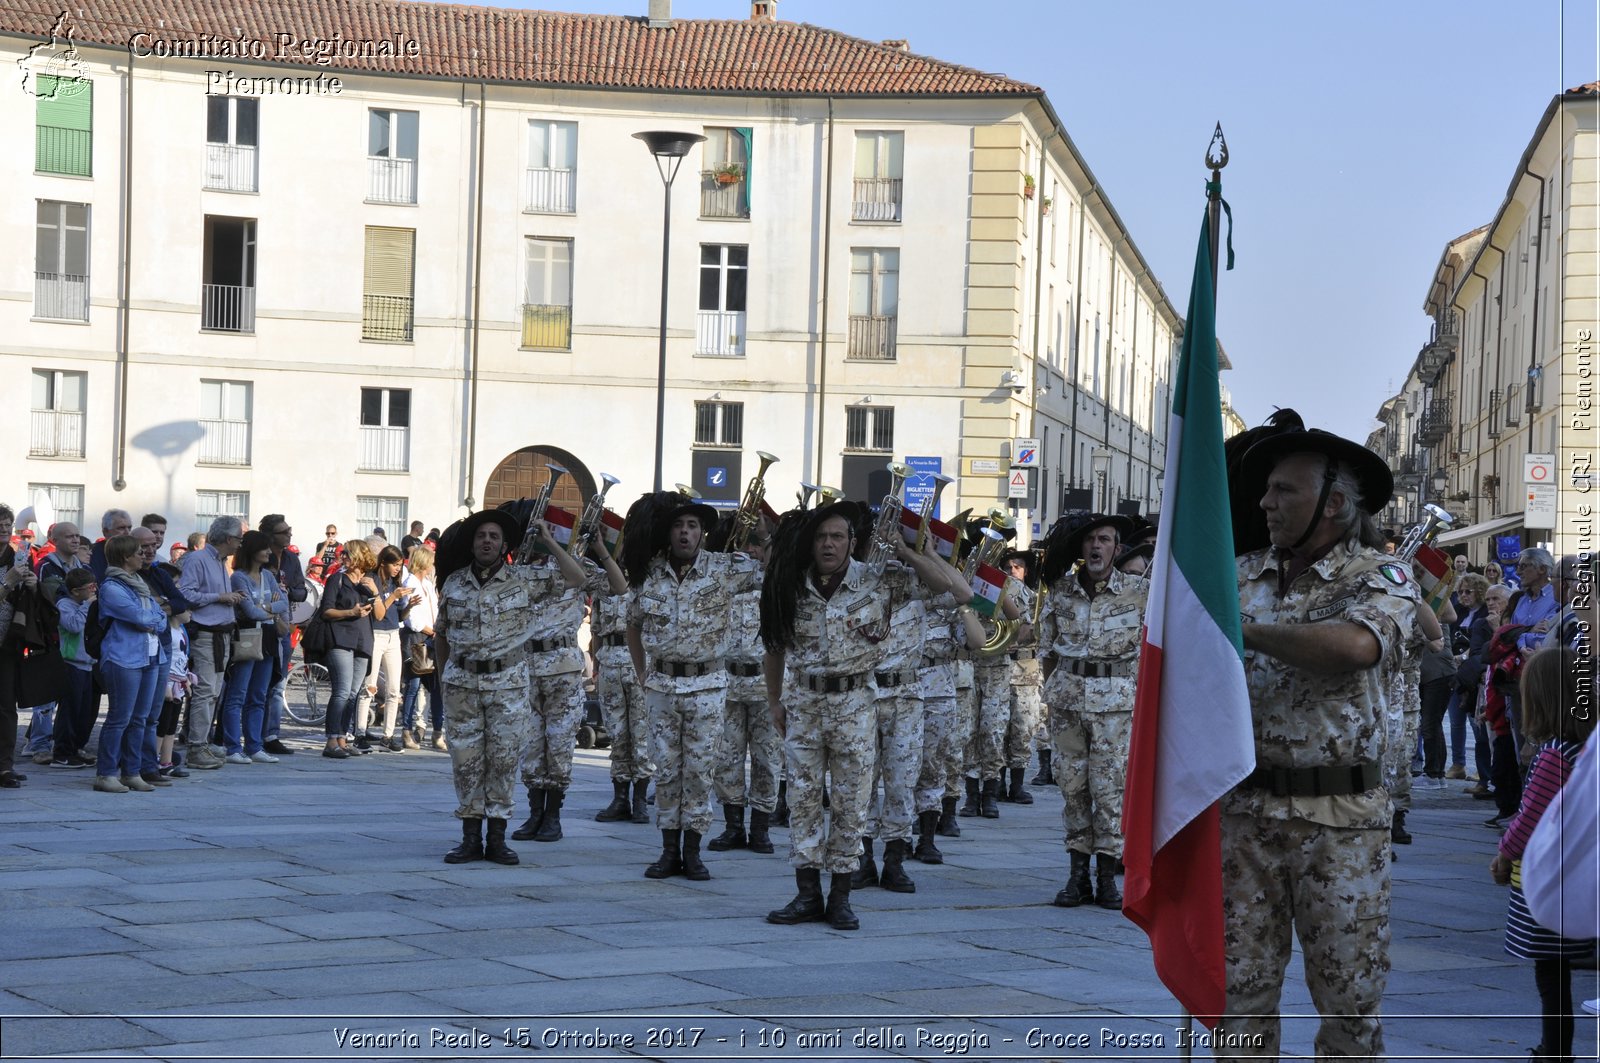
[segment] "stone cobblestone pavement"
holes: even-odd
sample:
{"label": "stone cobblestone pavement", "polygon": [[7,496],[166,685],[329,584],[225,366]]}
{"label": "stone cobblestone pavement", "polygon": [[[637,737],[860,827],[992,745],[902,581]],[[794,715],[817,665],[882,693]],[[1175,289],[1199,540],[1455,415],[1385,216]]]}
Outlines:
{"label": "stone cobblestone pavement", "polygon": [[[457,839],[447,756],[430,751],[326,761],[312,732],[289,732],[300,753],[281,762],[196,773],[157,793],[95,794],[89,773],[28,766],[29,783],[0,797],[0,1059],[98,1056],[171,1059],[1107,1059],[1180,1058],[1175,1005],[1154,976],[1144,935],[1115,912],[1049,905],[1065,874],[1056,790],[1034,786],[1034,806],[1003,805],[999,821],[964,819],[961,839],[940,839],[945,865],[908,864],[918,892],[857,891],[860,932],[768,925],[762,917],[793,894],[784,830],[775,830],[778,854],[706,853],[711,881],[647,880],[641,874],[660,848],[654,828],[592,820],[611,795],[604,750],[578,751],[559,844],[518,843],[521,866],[444,865],[439,858]],[[1487,875],[1495,834],[1480,823],[1490,806],[1447,790],[1418,790],[1410,825],[1416,839],[1395,864],[1393,965],[1384,1012],[1390,1058],[1523,1059],[1539,1035],[1531,967],[1502,953],[1505,894]],[[1285,1053],[1309,1053],[1315,1026],[1296,954],[1285,986]],[[1595,1020],[1579,1018],[1579,1058],[1596,1058]],[[1600,995],[1594,971],[1578,972],[1579,997]]]}

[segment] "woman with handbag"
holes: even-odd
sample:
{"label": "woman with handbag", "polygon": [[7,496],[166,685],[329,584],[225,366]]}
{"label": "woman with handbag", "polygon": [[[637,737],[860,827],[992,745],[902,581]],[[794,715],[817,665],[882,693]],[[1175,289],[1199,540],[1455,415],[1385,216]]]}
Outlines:
{"label": "woman with handbag", "polygon": [[238,626],[234,636],[222,702],[221,719],[228,764],[276,763],[278,758],[262,748],[267,694],[279,669],[280,626],[288,627],[288,598],[271,571],[271,537],[254,529],[245,533],[235,554],[230,589],[241,596],[235,607]]}
{"label": "woman with handbag", "polygon": [[318,617],[327,626],[331,643],[323,659],[328,672],[330,691],[325,722],[326,744],[322,756],[332,759],[344,759],[353,755],[348,736],[354,724],[356,703],[367,673],[367,663],[372,655],[373,641],[370,620],[373,610],[372,596],[363,585],[367,575],[376,565],[376,558],[364,540],[350,540],[344,548],[342,569],[327,580],[318,608]]}
{"label": "woman with handbag", "polygon": [[446,751],[443,721],[443,703],[438,682],[438,669],[434,654],[434,626],[438,612],[438,593],[434,582],[435,552],[424,545],[411,550],[409,562],[410,585],[419,598],[407,613],[404,630],[407,638],[406,657],[407,682],[402,710],[407,748],[421,748],[425,740],[421,717],[416,708],[419,690],[425,688],[432,733],[426,740],[437,750]]}

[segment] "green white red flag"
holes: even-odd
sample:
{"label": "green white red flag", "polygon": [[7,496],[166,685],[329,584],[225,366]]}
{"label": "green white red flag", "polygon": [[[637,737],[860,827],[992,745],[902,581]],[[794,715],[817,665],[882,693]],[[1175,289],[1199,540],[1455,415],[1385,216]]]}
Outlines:
{"label": "green white red flag", "polygon": [[969,604],[973,609],[985,617],[993,617],[999,608],[1006,577],[999,569],[989,565],[979,565],[971,580],[971,588],[974,594]]}

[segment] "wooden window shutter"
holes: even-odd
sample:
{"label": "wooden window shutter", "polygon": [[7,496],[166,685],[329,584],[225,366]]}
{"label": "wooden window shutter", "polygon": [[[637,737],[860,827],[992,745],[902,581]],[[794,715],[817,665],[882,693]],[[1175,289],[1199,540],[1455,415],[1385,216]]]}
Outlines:
{"label": "wooden window shutter", "polygon": [[413,255],[415,232],[409,229],[369,226],[366,230],[365,263],[365,295],[412,297],[413,292]]}

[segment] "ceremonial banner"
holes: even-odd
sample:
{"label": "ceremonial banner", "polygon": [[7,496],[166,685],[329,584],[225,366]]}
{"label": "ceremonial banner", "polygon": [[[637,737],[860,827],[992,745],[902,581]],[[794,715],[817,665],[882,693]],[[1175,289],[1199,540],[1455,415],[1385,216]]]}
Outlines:
{"label": "ceremonial banner", "polygon": [[969,604],[983,616],[991,618],[998,612],[1006,577],[1000,570],[989,565],[979,565],[972,579],[971,586],[973,597]]}
{"label": "ceremonial banner", "polygon": [[620,541],[624,524],[624,518],[620,515],[605,509],[601,516],[601,526],[600,533],[602,542],[608,553],[614,554],[617,546]]}
{"label": "ceremonial banner", "polygon": [[[545,509],[544,522],[549,525],[552,538],[564,548],[570,547],[576,522],[576,515],[552,505]],[[539,553],[548,555],[549,551],[544,548],[542,542],[536,541],[533,548]]]}
{"label": "ceremonial banner", "polygon": [[958,534],[955,528],[938,520],[930,519],[928,523],[929,534],[933,538],[936,552],[947,561],[953,561]]}
{"label": "ceremonial banner", "polygon": [[903,538],[907,546],[915,547],[922,525],[922,521],[919,514],[904,506],[901,511],[900,524]]}
{"label": "ceremonial banner", "polygon": [[1453,584],[1454,572],[1451,558],[1432,544],[1425,544],[1417,550],[1414,559],[1416,563],[1415,571],[1426,603],[1437,613],[1448,598]]}

